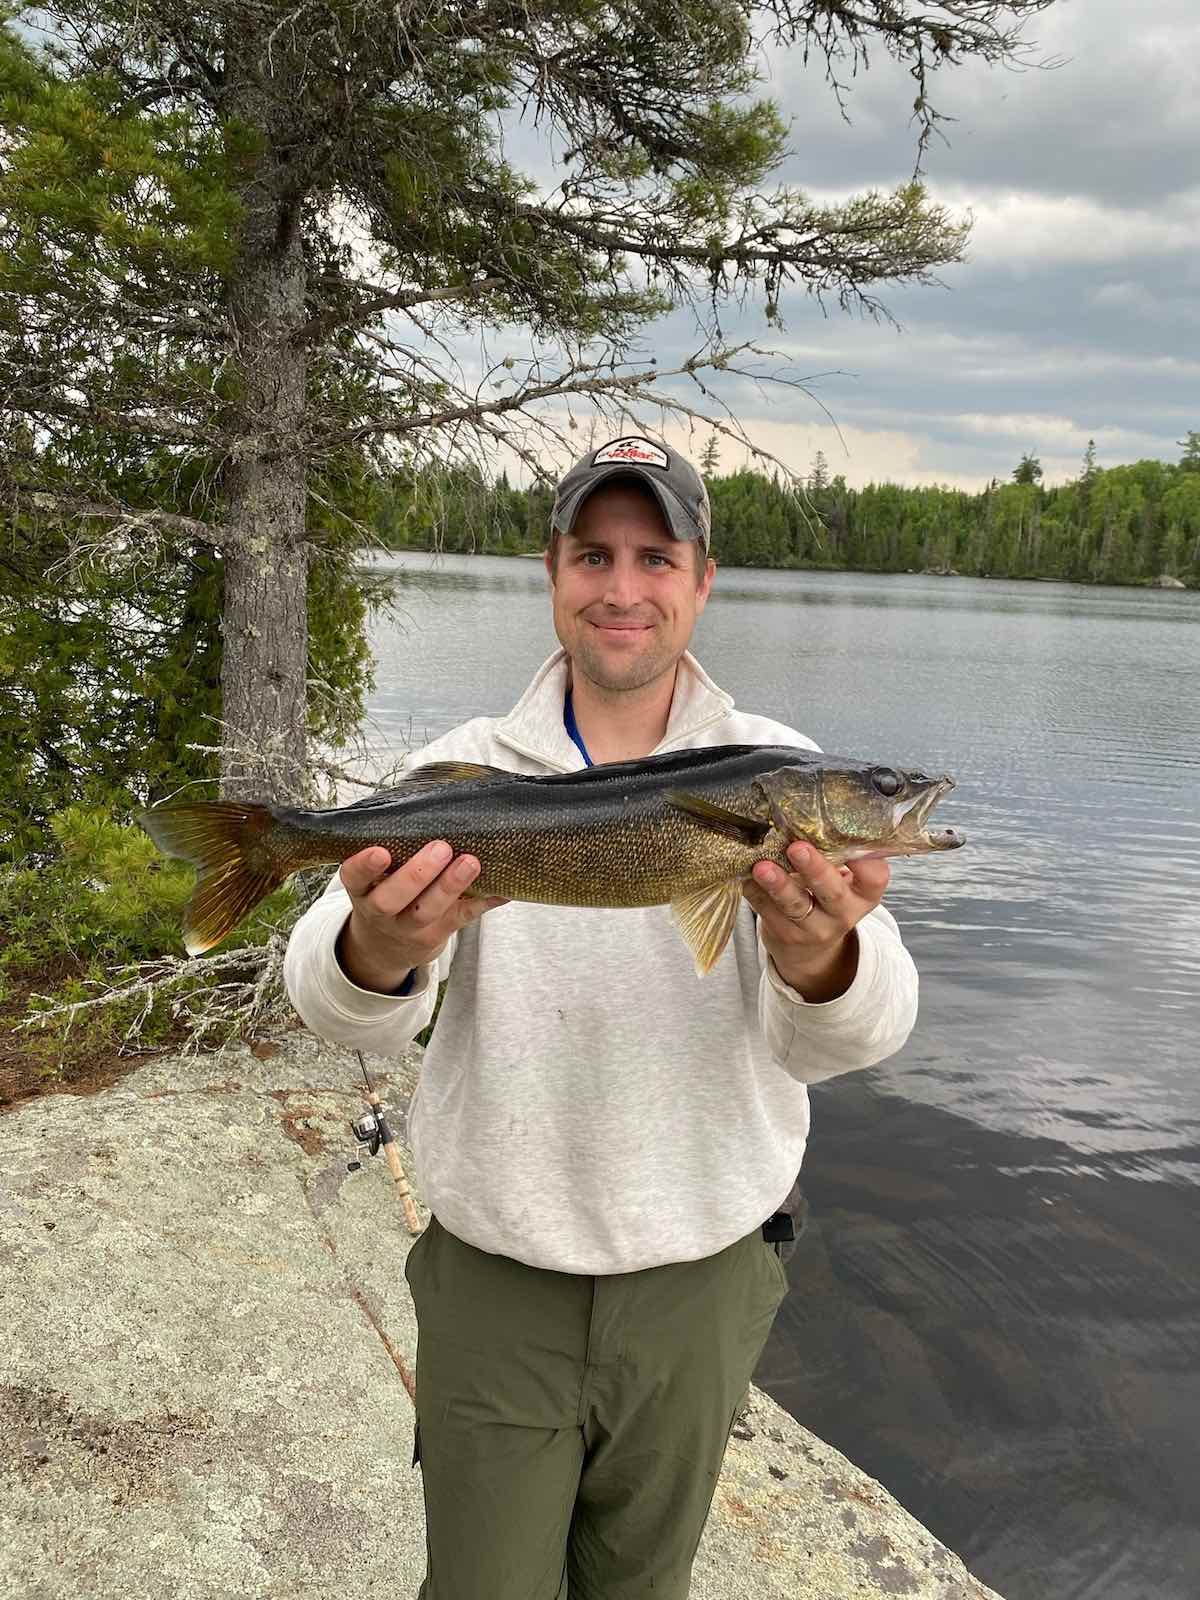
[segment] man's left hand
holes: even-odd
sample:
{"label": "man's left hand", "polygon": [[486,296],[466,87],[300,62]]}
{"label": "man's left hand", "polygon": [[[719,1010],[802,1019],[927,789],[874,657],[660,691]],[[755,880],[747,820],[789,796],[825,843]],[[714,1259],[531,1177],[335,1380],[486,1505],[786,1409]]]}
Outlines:
{"label": "man's left hand", "polygon": [[782,979],[808,1002],[820,1003],[835,999],[848,990],[857,971],[858,949],[857,923],[879,904],[891,878],[886,859],[861,860],[847,866],[836,867],[810,846],[797,840],[787,848],[790,871],[765,861],[757,864],[742,893],[758,915],[764,943]]}

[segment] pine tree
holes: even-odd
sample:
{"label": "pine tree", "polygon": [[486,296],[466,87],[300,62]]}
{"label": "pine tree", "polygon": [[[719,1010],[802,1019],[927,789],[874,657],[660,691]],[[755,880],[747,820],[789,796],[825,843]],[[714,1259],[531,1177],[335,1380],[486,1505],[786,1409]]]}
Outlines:
{"label": "pine tree", "polygon": [[[1100,472],[1096,462],[1096,451],[1094,439],[1089,438],[1085,451],[1077,490],[1078,508],[1078,524],[1075,541],[1077,548],[1081,548],[1086,536],[1085,531],[1087,526],[1092,493]],[[1064,574],[1076,566],[1077,562],[1073,558],[1066,561],[1064,565]]]}
{"label": "pine tree", "polygon": [[1037,457],[1030,453],[1025,453],[1017,467],[1013,470],[1012,477],[1017,484],[1026,485],[1033,485],[1039,483],[1043,476],[1043,470]]}
{"label": "pine tree", "polygon": [[1178,442],[1183,452],[1179,462],[1180,470],[1186,472],[1200,472],[1200,431],[1191,430],[1187,433],[1184,439]]}
{"label": "pine tree", "polygon": [[719,446],[717,434],[714,432],[709,438],[702,453],[700,465],[702,475],[707,479],[715,475],[719,461]]}

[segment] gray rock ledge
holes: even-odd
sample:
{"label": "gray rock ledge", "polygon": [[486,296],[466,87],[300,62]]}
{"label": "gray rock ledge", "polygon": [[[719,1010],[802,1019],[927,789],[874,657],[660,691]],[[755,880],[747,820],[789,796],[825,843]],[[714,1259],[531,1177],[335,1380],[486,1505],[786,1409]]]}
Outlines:
{"label": "gray rock ledge", "polygon": [[[410,1241],[382,1158],[347,1173],[353,1150],[347,1124],[363,1107],[354,1056],[299,1033],[266,1060],[241,1047],[217,1059],[157,1059],[94,1098],[59,1094],[19,1106],[0,1119],[0,1594],[31,1600],[116,1600],[132,1594],[185,1600],[354,1596],[414,1598],[425,1563],[420,1475],[411,1468],[412,1408],[406,1390],[416,1363],[416,1326],[401,1266]],[[756,1390],[732,1441],[696,1566],[692,1600],[875,1600],[998,1600],[880,1487]],[[386,1100],[406,1101],[419,1054],[400,1062],[367,1060]]]}

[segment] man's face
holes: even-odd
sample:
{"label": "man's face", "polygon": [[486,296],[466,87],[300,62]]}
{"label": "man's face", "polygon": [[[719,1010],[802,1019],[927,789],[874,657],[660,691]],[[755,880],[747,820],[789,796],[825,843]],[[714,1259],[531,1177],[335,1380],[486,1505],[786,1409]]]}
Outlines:
{"label": "man's face", "polygon": [[619,483],[597,489],[586,500],[569,535],[560,536],[556,570],[550,570],[555,630],[574,667],[597,686],[612,691],[640,689],[673,669],[691,639],[697,617],[705,606],[716,565],[709,559],[702,582],[697,586],[696,550],[691,542],[673,539],[657,503],[633,486]]}

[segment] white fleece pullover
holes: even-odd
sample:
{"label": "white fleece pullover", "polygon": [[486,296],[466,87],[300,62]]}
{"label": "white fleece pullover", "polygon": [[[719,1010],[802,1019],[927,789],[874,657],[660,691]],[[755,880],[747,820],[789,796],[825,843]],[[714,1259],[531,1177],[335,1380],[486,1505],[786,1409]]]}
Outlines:
{"label": "white fleece pullover", "polygon": [[[810,1123],[807,1084],[880,1061],[903,1046],[916,1018],[917,974],[890,913],[880,907],[860,923],[858,973],[846,994],[826,1004],[806,1004],[779,976],[758,938],[755,917],[744,903],[726,951],[704,979],[664,907],[623,910],[561,908],[514,902],[490,912],[453,939],[436,965],[418,968],[408,997],[365,992],[348,979],[335,958],[335,941],[352,908],[336,874],[292,934],[284,970],[291,1001],[312,1032],[349,1048],[396,1056],[431,1019],[440,978],[450,979],[408,1116],[419,1192],[446,1228],[473,1246],[539,1267],[580,1274],[613,1274],[712,1255],[752,1230],[783,1203],[800,1169]],[[582,769],[584,762],[562,723],[568,664],[560,650],[545,663],[515,708],[505,718],[475,718],[412,755],[410,766],[456,757],[533,775]],[[733,701],[685,654],[661,751],[743,742],[817,747],[783,724],[733,711]]]}

